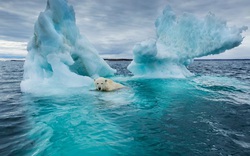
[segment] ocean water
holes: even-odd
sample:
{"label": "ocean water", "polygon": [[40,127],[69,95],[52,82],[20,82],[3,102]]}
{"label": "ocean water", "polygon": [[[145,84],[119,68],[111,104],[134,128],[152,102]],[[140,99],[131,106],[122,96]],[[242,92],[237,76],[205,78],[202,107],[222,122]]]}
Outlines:
{"label": "ocean water", "polygon": [[59,156],[108,155],[202,155],[250,155],[250,60],[228,60],[226,61],[194,61],[188,69],[196,75],[186,79],[141,79],[131,78],[132,74],[126,69],[129,61],[108,61],[110,65],[118,70],[115,80],[127,86],[127,88],[114,92],[108,92],[86,91],[82,88],[74,88],[65,90],[57,94],[53,94],[35,95],[21,93],[19,84],[22,79],[24,61],[0,61],[0,156],[34,155]]}

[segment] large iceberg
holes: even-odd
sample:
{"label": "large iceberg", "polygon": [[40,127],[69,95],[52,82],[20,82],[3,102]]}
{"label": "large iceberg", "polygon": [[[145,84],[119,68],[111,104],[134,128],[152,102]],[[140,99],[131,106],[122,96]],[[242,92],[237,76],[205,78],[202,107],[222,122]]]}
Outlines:
{"label": "large iceberg", "polygon": [[38,88],[46,88],[46,86],[53,86],[75,87],[90,86],[93,82],[92,78],[100,76],[109,76],[114,74],[115,70],[109,67],[109,65],[98,55],[97,51],[84,36],[81,36],[75,22],[75,14],[72,6],[68,5],[67,0],[48,0],[46,10],[40,13],[38,19],[35,23],[34,30],[34,35],[29,43],[27,48],[28,52],[24,66],[24,77],[21,83],[21,90],[25,92],[32,92]]}
{"label": "large iceberg", "polygon": [[134,58],[128,68],[135,76],[158,77],[169,77],[182,78],[193,75],[186,68],[193,60],[194,58],[221,53],[227,50],[231,49],[240,45],[243,39],[241,35],[243,31],[247,30],[246,26],[240,28],[234,27],[228,27],[226,22],[220,19],[210,12],[204,19],[200,19],[191,14],[187,13],[177,16],[171,7],[167,6],[164,10],[162,15],[155,22],[157,38],[144,41],[136,45],[133,50]]}

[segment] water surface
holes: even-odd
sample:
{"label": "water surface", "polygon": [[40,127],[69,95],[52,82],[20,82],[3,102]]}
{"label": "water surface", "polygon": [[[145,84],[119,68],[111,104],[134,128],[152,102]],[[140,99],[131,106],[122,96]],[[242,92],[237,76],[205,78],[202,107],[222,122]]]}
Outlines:
{"label": "water surface", "polygon": [[19,85],[23,74],[23,61],[0,61],[0,155],[108,155],[249,155],[250,151],[250,60],[236,61],[195,61],[189,68],[196,76],[186,79],[133,79],[130,72],[125,69],[129,61],[113,61],[108,63],[119,71],[114,79],[127,86],[127,88],[114,92],[107,93],[92,91],[86,91],[82,88],[74,88],[65,90],[59,94],[51,95],[49,93],[42,96],[21,93]]}

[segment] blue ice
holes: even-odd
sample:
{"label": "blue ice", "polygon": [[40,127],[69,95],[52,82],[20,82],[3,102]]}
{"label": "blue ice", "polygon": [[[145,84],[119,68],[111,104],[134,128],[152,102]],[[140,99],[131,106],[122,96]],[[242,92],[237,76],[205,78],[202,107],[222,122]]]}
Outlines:
{"label": "blue ice", "polygon": [[241,33],[248,28],[245,26],[239,28],[235,27],[229,27],[226,22],[211,13],[208,14],[202,19],[188,13],[184,13],[178,16],[176,14],[168,5],[164,10],[162,15],[155,21],[156,31],[156,39],[150,39],[137,44],[135,46],[133,50],[134,58],[128,68],[135,76],[142,77],[166,77],[183,78],[193,75],[186,68],[193,60],[194,58],[198,58],[204,56],[212,55],[221,53],[240,45],[243,39]]}
{"label": "blue ice", "polygon": [[48,0],[46,10],[40,13],[38,19],[35,23],[34,30],[34,34],[27,47],[28,52],[24,66],[24,78],[20,85],[23,92],[35,92],[42,89],[57,87],[76,87],[91,86],[93,82],[92,78],[103,76],[112,76],[115,72],[98,54],[96,49],[92,45],[85,37],[81,35],[76,25],[74,9],[67,2],[67,0]]}

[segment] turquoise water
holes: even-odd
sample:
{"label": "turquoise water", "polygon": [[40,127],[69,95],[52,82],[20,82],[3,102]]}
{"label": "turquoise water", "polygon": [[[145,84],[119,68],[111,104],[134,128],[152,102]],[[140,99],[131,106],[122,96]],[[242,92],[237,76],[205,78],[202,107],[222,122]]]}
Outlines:
{"label": "turquoise water", "polygon": [[107,62],[118,70],[118,74],[114,79],[128,87],[115,92],[108,92],[86,91],[82,88],[74,88],[62,91],[58,94],[33,95],[21,93],[19,84],[22,79],[23,69],[22,71],[23,62],[15,61],[1,61],[0,94],[0,155],[73,155],[77,156],[88,155],[248,155],[250,150],[250,61],[195,61],[189,68],[196,76],[186,79],[134,79],[125,67],[130,63],[125,61]]}

